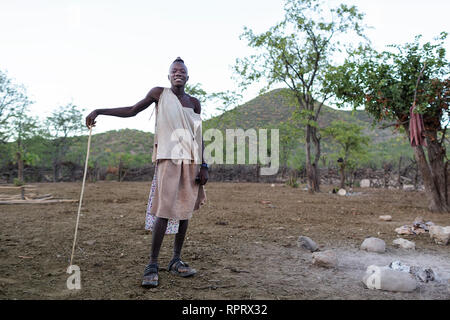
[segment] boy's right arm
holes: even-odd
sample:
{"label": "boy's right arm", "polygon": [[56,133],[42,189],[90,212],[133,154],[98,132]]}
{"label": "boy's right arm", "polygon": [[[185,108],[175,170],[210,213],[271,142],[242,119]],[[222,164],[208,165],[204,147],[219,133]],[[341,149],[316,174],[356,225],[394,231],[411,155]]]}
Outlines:
{"label": "boy's right arm", "polygon": [[125,107],[105,109],[97,109],[91,112],[86,118],[86,126],[88,127],[95,126],[96,122],[95,120],[98,115],[107,115],[121,117],[131,117],[136,115],[140,112],[144,110],[153,103],[159,101],[159,98],[164,88],[160,87],[153,87],[149,92],[145,98],[138,102],[134,105],[129,107]]}

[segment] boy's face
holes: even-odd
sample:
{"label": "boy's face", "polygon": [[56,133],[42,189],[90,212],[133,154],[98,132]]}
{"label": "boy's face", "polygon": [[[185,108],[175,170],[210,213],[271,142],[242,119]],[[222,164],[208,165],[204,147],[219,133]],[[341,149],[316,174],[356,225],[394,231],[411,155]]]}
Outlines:
{"label": "boy's face", "polygon": [[184,63],[178,62],[176,62],[171,65],[169,72],[168,78],[172,86],[181,87],[185,85],[189,78],[187,69]]}

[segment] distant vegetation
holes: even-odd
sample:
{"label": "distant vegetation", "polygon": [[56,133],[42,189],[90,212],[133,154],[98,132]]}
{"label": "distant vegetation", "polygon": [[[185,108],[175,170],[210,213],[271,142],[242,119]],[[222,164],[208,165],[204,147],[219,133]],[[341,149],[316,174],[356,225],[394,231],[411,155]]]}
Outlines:
{"label": "distant vegetation", "polygon": [[[277,89],[260,96],[219,116],[204,121],[203,130],[214,127],[223,130],[227,128],[241,128],[245,129],[254,128],[277,128],[289,119],[295,106],[286,95],[286,91],[282,89]],[[150,165],[152,152],[154,134],[131,129],[109,131],[93,135],[91,143],[90,165],[99,167],[118,166],[120,159],[129,167],[139,168]],[[381,168],[385,162],[396,163],[400,156],[407,157],[413,157],[411,148],[403,135],[393,134],[391,129],[380,129],[372,126],[372,120],[362,111],[350,111],[336,110],[324,105],[319,126],[324,129],[335,120],[340,120],[363,127],[365,135],[370,136],[370,142],[368,147],[369,157],[361,163],[361,167]],[[51,168],[51,156],[48,152],[48,140],[41,137],[34,137],[29,144],[29,152],[34,154],[33,159],[29,164],[40,167]],[[87,144],[87,135],[68,137],[70,147],[63,161],[70,162],[83,166]],[[301,167],[304,162],[304,147],[300,141],[293,150],[287,160],[287,165],[293,167]],[[336,159],[332,157],[333,151],[331,140],[325,138],[323,144],[323,157],[320,166],[335,166]],[[10,144],[9,152],[4,152],[1,161],[2,166],[14,161],[13,149]],[[280,135],[280,140],[284,139],[282,129]]]}

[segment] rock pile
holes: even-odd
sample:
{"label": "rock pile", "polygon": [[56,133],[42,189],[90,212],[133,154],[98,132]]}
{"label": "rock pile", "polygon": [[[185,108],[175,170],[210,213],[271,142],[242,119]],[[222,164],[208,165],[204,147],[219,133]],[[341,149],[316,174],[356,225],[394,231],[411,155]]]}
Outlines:
{"label": "rock pile", "polygon": [[400,235],[415,235],[424,233],[428,232],[430,227],[434,225],[434,223],[430,221],[426,222],[424,220],[422,217],[416,217],[412,225],[406,225],[399,227],[395,229],[395,232]]}

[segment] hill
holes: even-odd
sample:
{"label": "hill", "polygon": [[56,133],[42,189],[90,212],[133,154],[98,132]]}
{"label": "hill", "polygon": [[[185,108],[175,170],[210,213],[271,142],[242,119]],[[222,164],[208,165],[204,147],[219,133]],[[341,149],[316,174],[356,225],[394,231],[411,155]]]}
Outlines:
{"label": "hill", "polygon": [[[133,129],[123,129],[121,130],[113,130],[93,135],[91,141],[90,162],[95,163],[100,167],[111,166],[116,166],[121,158],[133,167],[140,167],[151,163],[151,158],[154,138],[154,134]],[[85,152],[87,145],[87,136],[73,137],[73,142],[68,156],[68,160],[78,163],[84,163]]]}
{"label": "hill", "polygon": [[[293,96],[288,89],[275,89],[251,100],[242,105],[223,113],[223,114],[204,121],[204,127],[211,127],[215,126],[220,129],[229,128],[243,128],[241,129],[275,127],[281,122],[288,120],[292,113],[295,109],[297,104]],[[323,104],[318,123],[321,128],[328,126],[333,120],[341,120],[357,124],[365,128],[364,133],[372,137],[372,143],[378,143],[386,141],[394,137],[391,129],[379,129],[372,125],[373,119],[363,110],[348,111],[344,110],[337,110]]]}

